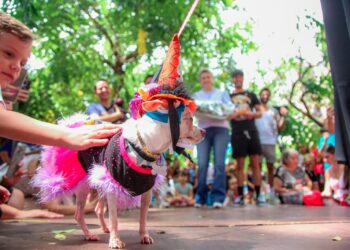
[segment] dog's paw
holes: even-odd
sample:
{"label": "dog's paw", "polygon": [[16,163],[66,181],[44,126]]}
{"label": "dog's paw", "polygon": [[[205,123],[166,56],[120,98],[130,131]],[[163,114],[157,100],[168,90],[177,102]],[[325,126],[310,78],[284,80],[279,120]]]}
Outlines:
{"label": "dog's paw", "polygon": [[147,234],[143,234],[145,235],[141,236],[141,244],[145,244],[150,245],[148,244],[153,244],[154,241],[152,237],[151,237]]}
{"label": "dog's paw", "polygon": [[116,249],[124,249],[126,245],[125,244],[125,243],[118,238],[110,238],[109,243],[109,248]]}
{"label": "dog's paw", "polygon": [[101,229],[104,233],[110,233],[110,231],[108,227],[106,226],[102,226]]}
{"label": "dog's paw", "polygon": [[99,237],[95,235],[91,234],[87,234],[89,235],[85,235],[85,240],[88,241],[99,241]]}

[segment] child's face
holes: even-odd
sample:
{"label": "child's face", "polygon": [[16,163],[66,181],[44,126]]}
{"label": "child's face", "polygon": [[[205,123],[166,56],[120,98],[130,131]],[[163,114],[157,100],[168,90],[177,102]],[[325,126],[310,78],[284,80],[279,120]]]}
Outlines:
{"label": "child's face", "polygon": [[181,183],[186,183],[187,181],[187,176],[185,175],[179,175],[178,181]]}
{"label": "child's face", "polygon": [[235,190],[237,187],[237,181],[233,181],[229,183],[229,189],[231,190]]}
{"label": "child's face", "polygon": [[0,32],[0,83],[2,88],[6,88],[6,84],[10,84],[14,82],[18,78],[21,68],[26,64],[31,52],[32,42],[25,42],[21,40],[15,36],[9,33],[4,32]]}

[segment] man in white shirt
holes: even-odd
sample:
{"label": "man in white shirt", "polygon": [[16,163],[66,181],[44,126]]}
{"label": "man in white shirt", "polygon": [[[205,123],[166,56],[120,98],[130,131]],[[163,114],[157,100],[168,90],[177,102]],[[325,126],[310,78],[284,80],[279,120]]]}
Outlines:
{"label": "man in white shirt", "polygon": [[270,98],[271,93],[268,88],[263,88],[260,92],[261,110],[262,114],[261,118],[255,120],[256,126],[258,130],[262,149],[261,162],[264,157],[267,165],[268,173],[268,182],[270,186],[270,201],[273,202],[274,198],[273,180],[274,172],[274,164],[276,160],[275,149],[277,142],[278,133],[283,129],[285,122],[284,116],[289,112],[285,107],[282,107],[278,110],[272,107],[269,107],[268,103]]}

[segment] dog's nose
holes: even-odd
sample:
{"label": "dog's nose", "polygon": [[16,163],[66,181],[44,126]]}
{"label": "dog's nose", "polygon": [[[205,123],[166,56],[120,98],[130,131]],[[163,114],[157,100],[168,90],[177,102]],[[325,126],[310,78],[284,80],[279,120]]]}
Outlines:
{"label": "dog's nose", "polygon": [[200,130],[202,137],[205,137],[206,133],[207,132],[203,129]]}

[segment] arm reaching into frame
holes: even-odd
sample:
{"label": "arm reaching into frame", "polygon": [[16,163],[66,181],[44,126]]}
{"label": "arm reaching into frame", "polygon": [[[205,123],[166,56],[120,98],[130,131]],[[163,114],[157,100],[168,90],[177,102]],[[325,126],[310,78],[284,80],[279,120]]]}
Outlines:
{"label": "arm reaching into frame", "polygon": [[75,150],[83,150],[92,147],[107,145],[108,140],[107,138],[115,134],[120,128],[116,125],[110,124],[92,125],[75,128],[69,128],[39,121],[19,113],[0,109],[0,136],[11,139],[21,141],[38,144],[64,147]]}

